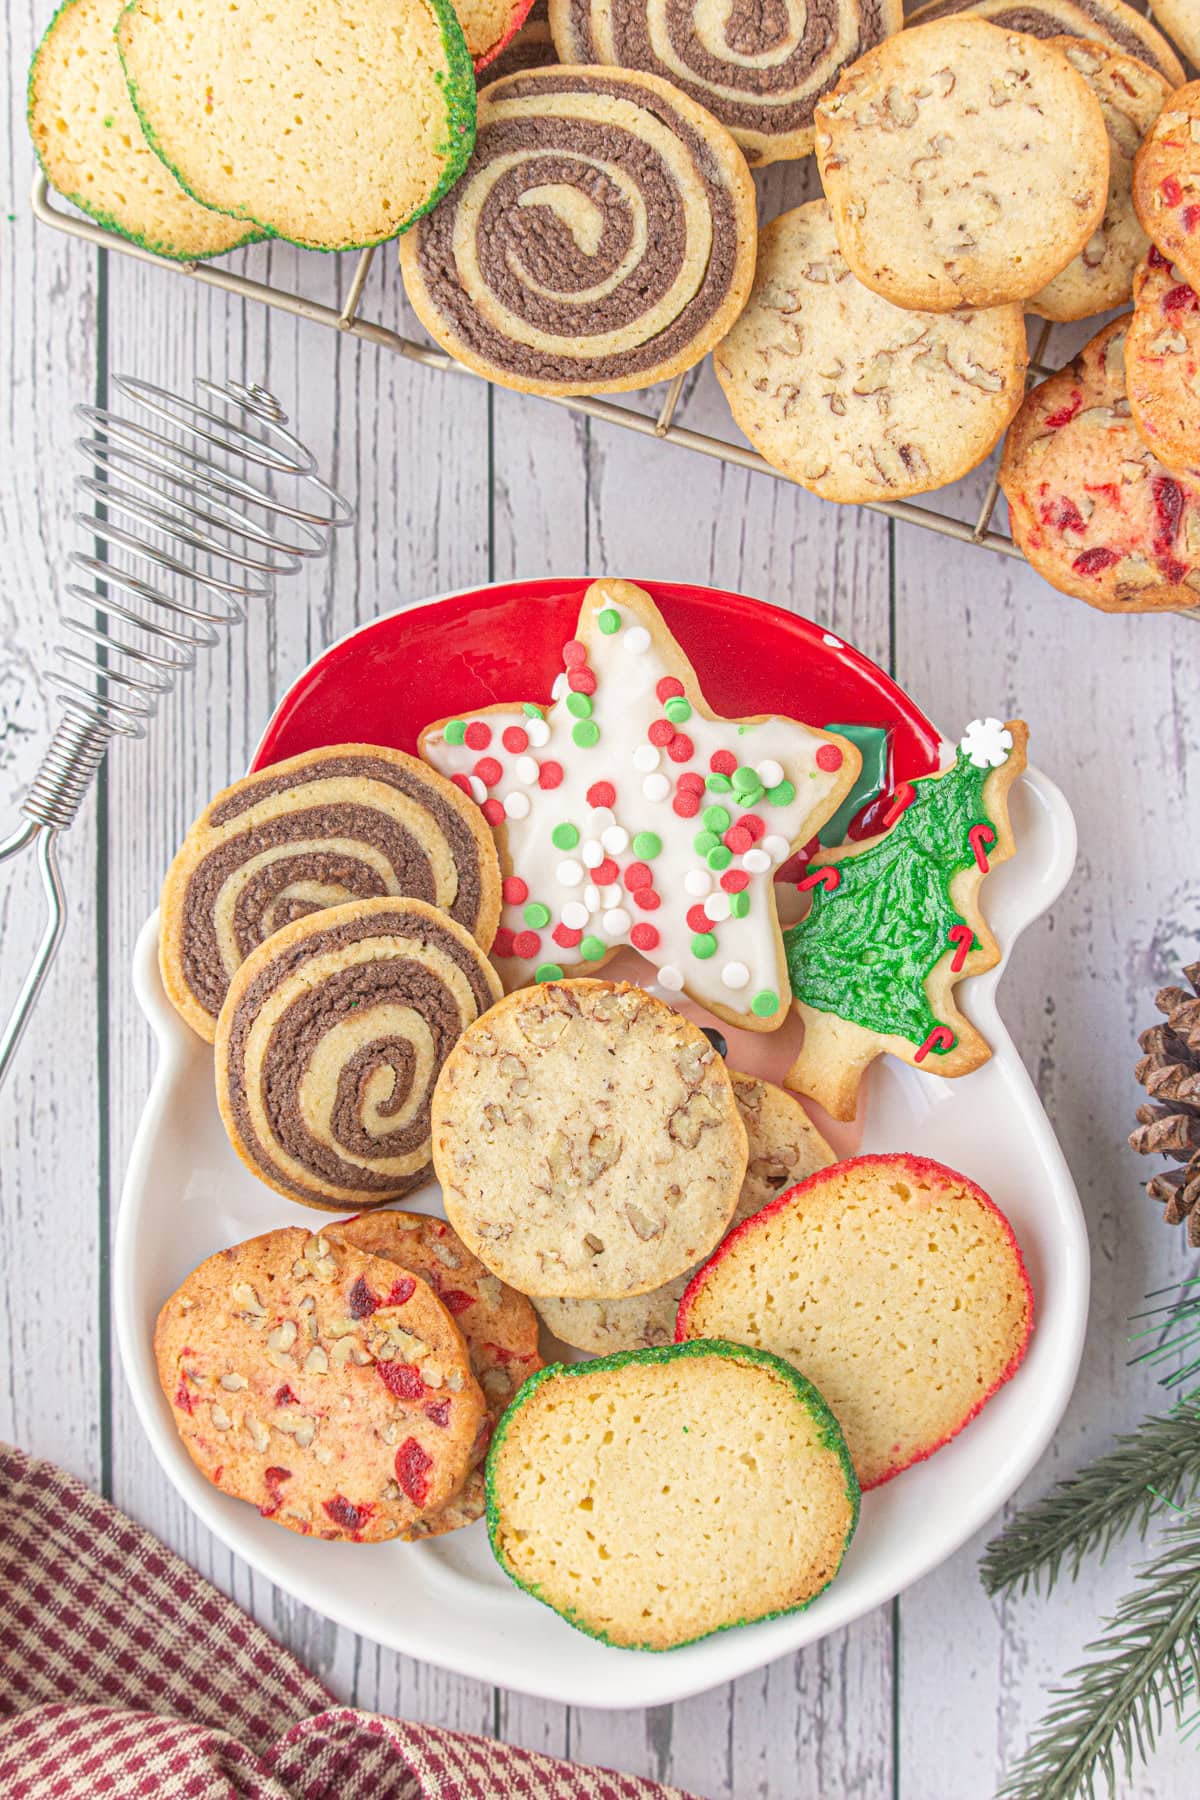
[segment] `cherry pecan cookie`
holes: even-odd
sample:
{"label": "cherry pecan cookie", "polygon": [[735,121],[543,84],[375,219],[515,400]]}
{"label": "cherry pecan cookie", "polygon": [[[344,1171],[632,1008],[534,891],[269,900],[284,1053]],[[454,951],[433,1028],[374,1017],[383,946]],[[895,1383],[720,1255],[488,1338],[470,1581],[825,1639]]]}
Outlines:
{"label": "cherry pecan cookie", "polygon": [[192,1272],[159,1313],[154,1346],[160,1381],[185,1448],[203,1475],[224,1492],[257,1506],[264,1516],[302,1535],[362,1542],[408,1537],[427,1514],[452,1499],[466,1476],[484,1417],[484,1397],[470,1370],[466,1343],[447,1310],[423,1281],[394,1263],[298,1228],[286,1227],[216,1253]]}
{"label": "cherry pecan cookie", "polygon": [[1129,322],[1125,348],[1126,384],[1133,420],[1142,438],[1171,469],[1200,468],[1200,296],[1154,245],[1134,276],[1134,314]]}
{"label": "cherry pecan cookie", "polygon": [[1200,80],[1177,89],[1147,135],[1134,162],[1133,201],[1143,228],[1162,253],[1181,268],[1187,282],[1200,288]]}
{"label": "cherry pecan cookie", "polygon": [[469,1251],[445,1219],[397,1210],[380,1210],[328,1227],[327,1237],[402,1266],[425,1280],[452,1316],[466,1341],[471,1369],[483,1391],[486,1414],[472,1457],[472,1466],[459,1493],[443,1507],[425,1515],[411,1528],[411,1536],[436,1536],[469,1524],[483,1516],[485,1502],[482,1464],[494,1427],[525,1378],[542,1366],[538,1350],[538,1319],[529,1300],[499,1280]]}
{"label": "cherry pecan cookie", "polygon": [[717,1244],[733,1215],[747,1165],[747,1139],[724,1063],[696,1025],[636,986],[568,979],[516,991],[464,1034],[447,1060],[433,1098],[432,1150],[449,1220],[472,1251],[499,1277],[529,1295],[614,1298],[646,1292],[682,1273]]}
{"label": "cherry pecan cookie", "polygon": [[[1163,75],[1175,87],[1185,80],[1184,69],[1170,42],[1153,24],[1125,0],[929,0],[909,14],[909,26],[965,12],[991,21],[1001,27],[1045,39],[1069,36],[1099,42],[1137,58]],[[1162,12],[1157,3],[1152,10]]]}
{"label": "cherry pecan cookie", "polygon": [[1008,434],[998,479],[1008,501],[1012,536],[1033,566],[1050,584],[1103,610],[1119,612],[1194,607],[1200,604],[1200,478],[1172,472],[1154,456],[1135,427],[1126,391],[1124,353],[1130,317],[1127,313],[1103,328],[1067,367],[1031,391]]}
{"label": "cherry pecan cookie", "polygon": [[1108,144],[1103,115],[1090,86],[1059,52],[1038,40],[970,17],[954,17],[908,29],[876,46],[848,70],[816,109],[816,155],[842,253],[860,281],[899,306],[941,311],[1021,300],[1037,292],[1082,250],[1103,218],[1108,188]]}

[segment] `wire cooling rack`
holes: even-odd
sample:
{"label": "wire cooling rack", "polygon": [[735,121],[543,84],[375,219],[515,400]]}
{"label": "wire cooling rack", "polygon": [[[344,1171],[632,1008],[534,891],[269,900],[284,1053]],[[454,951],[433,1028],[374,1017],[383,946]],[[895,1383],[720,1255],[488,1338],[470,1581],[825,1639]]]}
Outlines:
{"label": "wire cooling rack", "polygon": [[[42,223],[93,245],[161,267],[171,273],[343,332],[427,367],[476,382],[486,379],[456,363],[447,353],[407,337],[364,315],[361,309],[372,263],[381,246],[360,252],[345,300],[339,309],[282,288],[203,263],[170,261],[54,204],[46,177],[39,171],[32,192],[33,213]],[[791,484],[789,479],[750,449],[674,422],[685,377],[679,374],[670,383],[656,412],[647,412],[600,397],[541,396],[549,404]],[[867,510],[1023,561],[1020,552],[1007,534],[993,529],[991,521],[999,496],[998,478],[993,475],[973,522],[961,520],[910,501],[864,502]],[[1030,379],[1039,379],[1053,372],[1042,361],[1051,327],[1046,323],[1039,334],[1030,363]]]}

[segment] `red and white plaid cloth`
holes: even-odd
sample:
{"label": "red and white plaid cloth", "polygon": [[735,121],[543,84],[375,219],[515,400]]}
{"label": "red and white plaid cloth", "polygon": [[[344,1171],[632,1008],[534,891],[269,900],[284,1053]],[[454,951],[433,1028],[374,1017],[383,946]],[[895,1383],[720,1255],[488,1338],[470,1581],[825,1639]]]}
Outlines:
{"label": "red and white plaid cloth", "polygon": [[147,1533],[58,1467],[0,1444],[0,1795],[5,1800],[681,1800],[680,1792],[640,1778],[565,1763],[502,1744],[346,1708],[237,1607]]}

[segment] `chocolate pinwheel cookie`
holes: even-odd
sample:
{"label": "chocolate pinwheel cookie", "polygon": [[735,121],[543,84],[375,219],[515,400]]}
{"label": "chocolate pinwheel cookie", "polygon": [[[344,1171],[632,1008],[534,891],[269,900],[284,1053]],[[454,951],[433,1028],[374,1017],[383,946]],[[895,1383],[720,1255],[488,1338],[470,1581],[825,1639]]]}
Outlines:
{"label": "chocolate pinwheel cookie", "polygon": [[686,96],[655,76],[614,70],[557,67],[523,72],[490,85],[479,97],[477,148],[464,176],[443,204],[400,241],[400,262],[409,299],[427,331],[461,363],[501,385],[532,392],[569,395],[635,389],[668,377],[699,363],[744,305],[752,281],[756,232],[754,186],[744,157],[724,127]]}
{"label": "chocolate pinwheel cookie", "polygon": [[371,899],[317,912],[281,929],[254,951],[233,977],[218,1021],[215,1050],[217,1099],[233,1147],[252,1172],[277,1191],[310,1206],[341,1210],[399,1197],[424,1182],[430,1170],[430,1102],[439,1071],[462,1030],[501,997],[500,982],[474,938],[457,922],[418,899]]}
{"label": "chocolate pinwheel cookie", "polygon": [[500,908],[500,868],[490,833],[473,801],[424,763],[399,751],[362,743],[323,747],[270,766],[230,786],[215,798],[192,827],[165,877],[160,910],[160,970],[167,995],[190,1026],[211,1042],[230,979],[250,953],[274,931],[304,915],[359,898],[408,895],[438,907],[470,932],[485,951],[492,944]]}
{"label": "chocolate pinwheel cookie", "polygon": [[[1184,69],[1173,47],[1151,21],[1124,0],[929,0],[909,14],[909,26],[958,14],[970,14],[981,17],[1006,30],[1017,31],[1039,38],[1070,36],[1105,43],[1150,65],[1176,87],[1185,80]],[[1152,10],[1162,14],[1161,3]]]}
{"label": "chocolate pinwheel cookie", "polygon": [[806,156],[813,148],[813,111],[817,100],[835,84],[842,69],[881,39],[902,28],[903,0],[821,0],[807,7],[735,5],[718,13],[698,0],[551,0],[550,24],[563,63],[594,64],[641,70],[664,77],[703,105],[731,131],[753,165]]}

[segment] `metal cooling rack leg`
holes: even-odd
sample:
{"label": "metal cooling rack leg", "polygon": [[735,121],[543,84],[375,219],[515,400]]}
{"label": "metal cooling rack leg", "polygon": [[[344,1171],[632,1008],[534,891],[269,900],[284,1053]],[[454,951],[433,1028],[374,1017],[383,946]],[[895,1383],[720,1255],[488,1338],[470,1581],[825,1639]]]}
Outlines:
{"label": "metal cooling rack leg", "polygon": [[17,855],[36,840],[36,854],[47,903],[47,920],[36,952],[0,1038],[0,1080],[2,1084],[44,983],[65,927],[66,904],[57,855],[58,830],[29,819],[0,844],[0,863]]}

